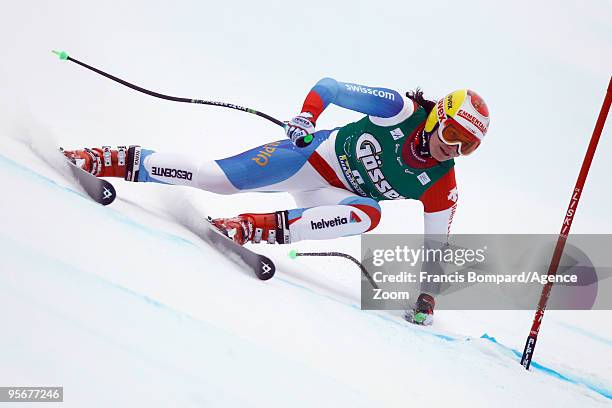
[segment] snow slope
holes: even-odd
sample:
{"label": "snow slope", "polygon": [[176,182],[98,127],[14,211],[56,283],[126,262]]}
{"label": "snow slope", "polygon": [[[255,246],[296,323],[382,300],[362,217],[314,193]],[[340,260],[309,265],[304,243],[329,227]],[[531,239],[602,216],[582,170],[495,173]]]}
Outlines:
{"label": "snow slope", "polygon": [[[263,251],[277,260],[277,276],[269,282],[260,282],[200,239],[189,229],[198,227],[197,217],[236,198],[165,186],[136,185],[114,180],[119,197],[110,207],[102,207],[86,199],[72,180],[57,165],[52,139],[42,131],[28,134],[17,131],[0,139],[0,184],[3,190],[0,206],[0,309],[5,332],[0,338],[0,385],[62,385],[66,407],[175,406],[179,407],[222,406],[413,406],[417,404],[467,406],[518,406],[595,407],[612,405],[612,334],[606,312],[548,313],[532,370],[525,373],[511,349],[522,349],[532,312],[439,312],[433,328],[415,327],[403,321],[397,312],[372,312],[359,310],[359,273],[341,260],[287,260],[285,247],[263,247]],[[355,254],[358,241],[351,239],[337,243]],[[306,243],[297,248],[323,248],[336,243]],[[485,333],[496,338],[501,345],[480,336]]]}

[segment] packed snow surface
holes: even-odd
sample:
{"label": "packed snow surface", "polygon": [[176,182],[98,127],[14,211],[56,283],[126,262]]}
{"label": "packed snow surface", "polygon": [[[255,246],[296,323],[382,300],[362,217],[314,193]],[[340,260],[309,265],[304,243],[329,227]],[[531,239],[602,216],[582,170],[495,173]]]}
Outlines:
{"label": "packed snow surface", "polygon": [[[279,246],[256,247],[277,262],[277,276],[263,283],[194,234],[207,211],[221,212],[224,204],[242,197],[223,197],[181,187],[129,184],[114,178],[119,197],[109,208],[90,201],[65,171],[51,138],[43,132],[24,134],[17,132],[0,140],[0,181],[3,193],[0,202],[0,303],[4,332],[0,339],[0,385],[64,386],[64,407],[172,406],[181,407],[222,406],[290,406],[294,407],[427,406],[587,407],[610,406],[612,395],[612,335],[607,312],[547,312],[535,356],[536,366],[526,373],[513,350],[521,350],[532,319],[532,312],[496,312],[438,311],[434,326],[427,328],[410,325],[401,318],[400,312],[362,311],[359,306],[359,271],[343,260],[287,259],[288,248]],[[293,246],[299,249],[337,248],[358,255],[358,238],[328,242],[306,242]]]}

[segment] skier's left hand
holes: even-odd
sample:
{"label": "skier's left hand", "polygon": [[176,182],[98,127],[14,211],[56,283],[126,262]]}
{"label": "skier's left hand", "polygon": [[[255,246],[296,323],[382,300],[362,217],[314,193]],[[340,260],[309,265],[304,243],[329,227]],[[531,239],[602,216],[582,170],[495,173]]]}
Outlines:
{"label": "skier's left hand", "polygon": [[287,136],[297,147],[304,147],[310,144],[312,140],[312,134],[315,130],[315,126],[311,119],[313,117],[311,113],[307,112],[302,112],[287,123],[285,128]]}

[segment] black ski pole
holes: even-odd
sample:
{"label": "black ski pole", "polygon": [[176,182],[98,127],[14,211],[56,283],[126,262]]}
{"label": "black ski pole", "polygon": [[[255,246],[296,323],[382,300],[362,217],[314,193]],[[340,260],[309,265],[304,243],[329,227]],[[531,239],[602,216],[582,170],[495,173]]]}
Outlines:
{"label": "black ski pole", "polygon": [[65,51],[51,51],[58,56],[62,60],[67,60],[75,63],[94,72],[130,88],[154,97],[172,101],[197,104],[210,105],[233,109],[257,115],[270,121],[281,127],[285,128],[285,123],[271,116],[257,110],[225,102],[212,101],[171,96],[148,90],[121,79],[89,65],[69,56]]}
{"label": "black ski pole", "polygon": [[370,274],[362,263],[351,255],[340,252],[315,252],[313,253],[299,252],[295,250],[291,250],[288,255],[291,259],[295,259],[299,256],[313,256],[320,257],[325,256],[334,257],[338,257],[346,259],[352,262],[357,265],[360,269],[363,275],[369,282],[374,289],[380,289]]}

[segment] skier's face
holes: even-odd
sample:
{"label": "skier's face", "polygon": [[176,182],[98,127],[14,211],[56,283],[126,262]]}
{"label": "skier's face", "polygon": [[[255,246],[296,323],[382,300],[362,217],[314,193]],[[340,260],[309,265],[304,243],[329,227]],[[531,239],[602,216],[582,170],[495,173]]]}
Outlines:
{"label": "skier's face", "polygon": [[438,134],[438,130],[437,128],[431,136],[429,144],[430,148],[430,152],[433,158],[440,162],[442,162],[458,156],[460,155],[458,145],[448,145],[442,141]]}

